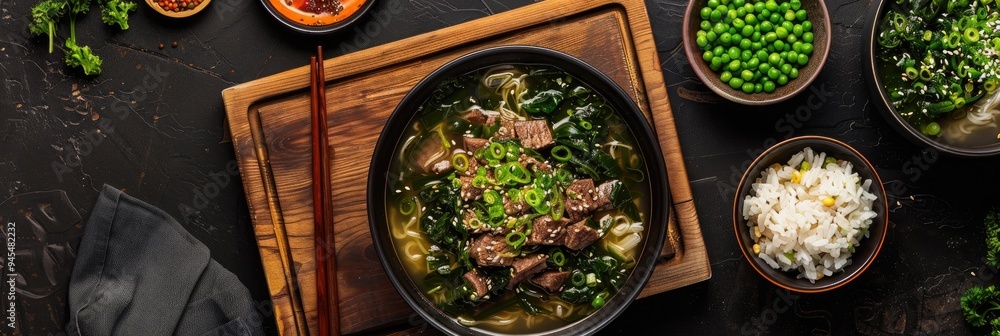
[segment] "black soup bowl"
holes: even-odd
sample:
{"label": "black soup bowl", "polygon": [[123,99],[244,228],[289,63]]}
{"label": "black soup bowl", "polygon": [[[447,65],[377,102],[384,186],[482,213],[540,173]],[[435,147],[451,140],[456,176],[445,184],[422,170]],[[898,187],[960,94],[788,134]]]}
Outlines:
{"label": "black soup bowl", "polygon": [[609,78],[593,67],[571,56],[553,50],[531,46],[501,46],[471,53],[451,61],[434,71],[418,83],[402,100],[390,116],[375,146],[368,177],[367,200],[370,229],[373,241],[383,267],[395,288],[408,304],[428,322],[445,333],[454,334],[489,335],[497,332],[464,325],[440,309],[410,277],[397,253],[388,218],[389,212],[396,210],[389,206],[391,194],[395,190],[390,183],[400,177],[389,170],[405,140],[404,135],[418,118],[420,108],[442,80],[499,65],[543,65],[557,68],[584,82],[604,99],[620,116],[636,142],[634,151],[640,153],[649,190],[644,190],[646,197],[643,240],[636,248],[636,263],[619,291],[606,299],[605,304],[588,316],[550,330],[529,330],[535,335],[591,334],[604,327],[625,310],[641,291],[653,270],[667,230],[669,199],[666,170],[656,136],[642,113],[629,96]]}

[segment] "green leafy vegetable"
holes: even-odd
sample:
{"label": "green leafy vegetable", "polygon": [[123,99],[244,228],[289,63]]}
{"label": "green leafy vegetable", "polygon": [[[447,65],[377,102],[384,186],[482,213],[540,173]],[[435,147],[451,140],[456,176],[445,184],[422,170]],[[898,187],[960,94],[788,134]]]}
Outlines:
{"label": "green leafy vegetable", "polygon": [[136,3],[125,0],[110,0],[102,6],[102,21],[110,26],[118,25],[123,30],[127,30],[129,27],[128,23],[129,13],[135,11],[137,6]]}
{"label": "green leafy vegetable", "polygon": [[965,295],[962,296],[961,303],[963,314],[968,322],[972,325],[978,327],[982,327],[988,325],[992,328],[993,335],[1000,334],[1000,301],[1000,292],[992,285],[984,288],[979,286],[975,286],[966,291]]}
{"label": "green leafy vegetable", "polygon": [[65,0],[44,0],[31,8],[32,21],[29,25],[30,32],[35,35],[47,35],[49,40],[49,53],[54,52],[54,41],[56,28],[55,26],[58,21],[66,12],[67,4]]}
{"label": "green leafy vegetable", "polygon": [[92,51],[89,46],[78,46],[75,44],[73,39],[66,39],[66,45],[67,49],[66,54],[65,61],[68,66],[81,68],[86,75],[97,75],[101,73],[102,60],[96,55]]}
{"label": "green leafy vegetable", "polygon": [[1000,212],[992,212],[987,215],[985,221],[986,231],[987,261],[993,266],[1000,264]]}

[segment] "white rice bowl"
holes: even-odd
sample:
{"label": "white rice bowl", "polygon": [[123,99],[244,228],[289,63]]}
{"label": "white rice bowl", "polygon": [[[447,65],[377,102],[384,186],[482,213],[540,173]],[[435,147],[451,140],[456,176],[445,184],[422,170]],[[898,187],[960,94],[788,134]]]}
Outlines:
{"label": "white rice bowl", "polygon": [[[850,162],[838,160],[834,163],[826,163],[826,153],[817,153],[808,147],[792,156],[786,165],[775,164],[766,168],[751,187],[751,191],[744,201],[742,214],[747,223],[750,235],[754,240],[753,253],[766,262],[770,267],[784,271],[798,270],[797,278],[804,278],[812,282],[841,271],[851,263],[851,256],[861,240],[869,235],[868,229],[876,215],[871,206],[877,198],[870,190],[872,179],[866,179],[863,183]],[[800,170],[803,161],[809,162],[809,170]],[[800,177],[800,181],[793,182],[793,175]]]}

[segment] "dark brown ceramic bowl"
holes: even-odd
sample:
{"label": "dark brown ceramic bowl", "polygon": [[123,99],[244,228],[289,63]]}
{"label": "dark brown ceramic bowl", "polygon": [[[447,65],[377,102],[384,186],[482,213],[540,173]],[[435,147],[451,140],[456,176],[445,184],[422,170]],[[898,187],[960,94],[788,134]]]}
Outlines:
{"label": "dark brown ceramic bowl", "polygon": [[828,12],[823,0],[801,0],[803,9],[807,11],[809,20],[813,23],[814,49],[809,61],[805,67],[799,69],[800,77],[790,80],[785,86],[779,86],[773,93],[745,93],[741,90],[734,89],[720,79],[720,74],[713,71],[702,57],[704,52],[698,47],[695,41],[697,33],[700,29],[701,18],[699,12],[707,4],[708,0],[690,0],[684,17],[682,33],[684,46],[688,61],[696,74],[704,84],[719,95],[731,101],[746,105],[767,105],[777,103],[789,99],[806,89],[815,79],[823,67],[829,53],[830,45],[831,26]]}
{"label": "dark brown ceramic bowl", "polygon": [[[885,189],[880,178],[871,163],[852,147],[835,139],[818,136],[803,136],[786,140],[771,147],[756,158],[743,176],[738,187],[733,207],[733,222],[737,240],[746,259],[759,274],[776,286],[799,293],[819,293],[829,291],[840,287],[859,277],[873,262],[882,247],[888,228],[888,206]],[[816,152],[824,152],[828,155],[851,162],[862,181],[872,179],[871,192],[878,197],[872,206],[877,215],[869,228],[870,236],[862,239],[852,256],[852,264],[844,267],[842,271],[820,279],[813,283],[805,279],[797,279],[798,271],[785,272],[771,267],[751,251],[755,241],[750,235],[746,222],[743,218],[743,201],[749,193],[755,180],[765,168],[775,163],[785,165],[792,156],[808,146]]]}

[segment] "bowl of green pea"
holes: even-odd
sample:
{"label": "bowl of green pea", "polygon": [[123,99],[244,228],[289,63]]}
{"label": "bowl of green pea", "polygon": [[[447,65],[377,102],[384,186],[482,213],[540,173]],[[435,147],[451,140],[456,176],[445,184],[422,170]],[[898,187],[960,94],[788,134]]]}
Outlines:
{"label": "bowl of green pea", "polygon": [[818,75],[826,61],[830,46],[830,19],[823,0],[691,0],[685,14],[683,30],[683,42],[687,57],[695,73],[707,87],[728,100],[746,105],[768,105],[786,100],[805,90]]}

